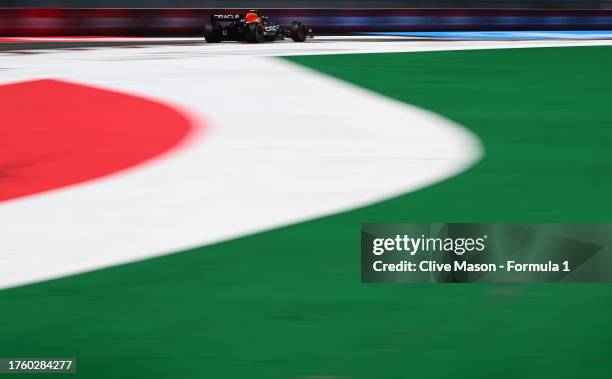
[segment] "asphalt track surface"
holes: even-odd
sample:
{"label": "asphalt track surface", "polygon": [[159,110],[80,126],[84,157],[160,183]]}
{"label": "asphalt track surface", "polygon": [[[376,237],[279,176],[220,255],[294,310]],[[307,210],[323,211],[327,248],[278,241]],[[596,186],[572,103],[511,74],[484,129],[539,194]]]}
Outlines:
{"label": "asphalt track surface", "polygon": [[[64,49],[114,47],[146,46],[167,45],[207,45],[203,38],[195,37],[189,38],[100,38],[84,39],[66,37],[64,38],[18,38],[10,42],[0,43],[0,51],[31,50]],[[340,37],[330,36],[320,40],[320,38],[309,40],[309,43],[344,42],[387,42],[398,41],[398,37],[371,37],[366,36],[358,37]],[[437,40],[434,38],[425,38],[423,37],[418,40]],[[409,37],[399,37],[403,39],[412,39]]]}
{"label": "asphalt track surface", "polygon": [[[216,45],[211,45],[207,43],[200,37],[169,38],[155,37],[146,38],[136,37],[18,37],[14,38],[7,38],[3,41],[0,37],[0,52],[29,51],[63,49],[77,49],[123,47],[172,46],[198,46],[215,48]],[[440,38],[420,36],[380,36],[376,35],[342,36],[318,36],[307,41],[309,47],[313,44],[348,43],[353,44],[355,49],[359,49],[359,43],[378,43],[417,42],[420,46],[427,42],[443,46],[449,43],[459,43],[469,41],[476,42],[480,41],[485,44],[500,42],[489,39],[440,37]],[[548,40],[540,38],[536,41],[552,42],[556,41],[562,44],[580,41],[572,38],[564,39]],[[533,43],[538,43],[530,38],[522,39],[518,36],[512,39],[506,38],[505,42],[520,41],[530,41]],[[272,44],[276,46],[291,43],[289,39],[281,42],[263,43],[258,46],[267,46]],[[607,40],[603,39],[581,40],[587,44],[595,42],[603,42],[605,45]],[[251,45],[247,43],[232,42],[224,42],[223,45]]]}

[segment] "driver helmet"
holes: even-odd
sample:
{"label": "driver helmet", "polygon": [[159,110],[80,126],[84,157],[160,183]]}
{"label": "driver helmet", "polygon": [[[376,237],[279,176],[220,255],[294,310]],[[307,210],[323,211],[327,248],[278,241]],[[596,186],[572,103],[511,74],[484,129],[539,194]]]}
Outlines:
{"label": "driver helmet", "polygon": [[257,10],[251,9],[246,13],[245,20],[246,23],[260,22],[260,18]]}

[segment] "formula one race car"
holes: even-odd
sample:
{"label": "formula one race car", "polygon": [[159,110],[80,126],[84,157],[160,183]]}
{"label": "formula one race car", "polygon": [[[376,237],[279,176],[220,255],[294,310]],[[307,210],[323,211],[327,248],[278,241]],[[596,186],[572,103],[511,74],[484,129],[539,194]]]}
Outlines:
{"label": "formula one race car", "polygon": [[204,32],[205,40],[210,43],[217,43],[223,41],[244,41],[256,43],[266,41],[284,40],[286,38],[290,38],[295,42],[303,42],[308,38],[313,38],[312,30],[300,22],[295,21],[289,26],[283,26],[270,22],[266,16],[260,17],[256,10],[251,10],[244,15],[240,14],[213,14],[210,18],[210,23],[205,25]]}

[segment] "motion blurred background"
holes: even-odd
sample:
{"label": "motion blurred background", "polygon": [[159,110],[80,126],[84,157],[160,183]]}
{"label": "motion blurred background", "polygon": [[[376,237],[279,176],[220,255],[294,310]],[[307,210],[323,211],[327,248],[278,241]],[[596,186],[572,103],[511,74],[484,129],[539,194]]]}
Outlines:
{"label": "motion blurred background", "polygon": [[236,10],[250,8],[258,8],[282,23],[299,18],[315,29],[317,33],[336,33],[427,31],[490,30],[599,30],[612,28],[612,0],[604,0],[418,0],[293,0],[289,1],[267,0],[94,0],[4,0],[0,6],[0,35],[9,36],[106,35],[171,36],[188,36],[201,35],[203,25],[211,12],[218,10]]}

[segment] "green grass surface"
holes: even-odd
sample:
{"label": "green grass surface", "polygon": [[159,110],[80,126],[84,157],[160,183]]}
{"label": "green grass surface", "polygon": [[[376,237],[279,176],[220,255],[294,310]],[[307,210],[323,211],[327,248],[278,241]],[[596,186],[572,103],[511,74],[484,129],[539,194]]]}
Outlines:
{"label": "green grass surface", "polygon": [[297,57],[289,59],[401,100],[438,112],[468,127],[484,141],[487,156],[470,171],[429,188],[364,208],[182,253],[44,283],[0,292],[0,356],[77,356],[80,378],[293,378],[320,377],[369,378],[610,378],[612,371],[612,287],[605,285],[366,285],[359,283],[359,224],[363,222],[494,221],[505,222],[612,221],[610,147],[612,140],[612,50],[608,47],[559,48]]}

